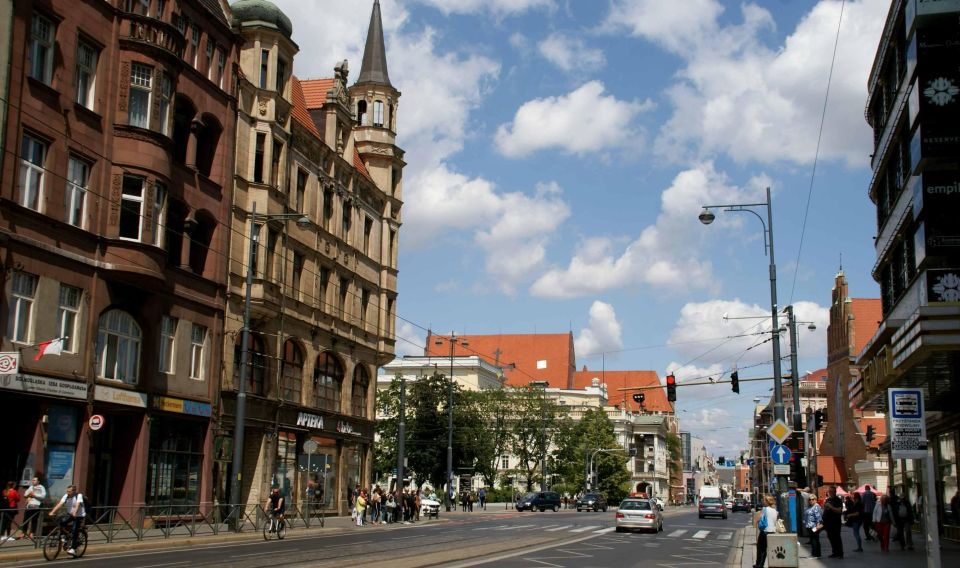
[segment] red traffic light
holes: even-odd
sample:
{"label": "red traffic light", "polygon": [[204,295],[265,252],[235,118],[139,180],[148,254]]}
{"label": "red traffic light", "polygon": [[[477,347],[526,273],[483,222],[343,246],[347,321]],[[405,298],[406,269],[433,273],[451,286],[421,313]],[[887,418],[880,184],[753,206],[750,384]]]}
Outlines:
{"label": "red traffic light", "polygon": [[676,380],[674,374],[670,374],[666,376],[667,398],[669,402],[676,402]]}
{"label": "red traffic light", "polygon": [[666,378],[666,384],[671,386],[675,385],[676,382],[675,377],[673,374],[669,374]]}

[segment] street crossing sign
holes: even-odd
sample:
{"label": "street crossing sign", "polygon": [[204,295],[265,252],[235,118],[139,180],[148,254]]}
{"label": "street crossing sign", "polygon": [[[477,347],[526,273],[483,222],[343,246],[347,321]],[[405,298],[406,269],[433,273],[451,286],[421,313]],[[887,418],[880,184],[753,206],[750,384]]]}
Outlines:
{"label": "street crossing sign", "polygon": [[792,430],[782,419],[778,419],[771,424],[767,429],[767,435],[779,444],[783,444],[786,439],[792,434]]}
{"label": "street crossing sign", "polygon": [[783,445],[775,445],[771,452],[772,462],[776,465],[785,465],[789,464],[791,456],[792,455],[790,449]]}

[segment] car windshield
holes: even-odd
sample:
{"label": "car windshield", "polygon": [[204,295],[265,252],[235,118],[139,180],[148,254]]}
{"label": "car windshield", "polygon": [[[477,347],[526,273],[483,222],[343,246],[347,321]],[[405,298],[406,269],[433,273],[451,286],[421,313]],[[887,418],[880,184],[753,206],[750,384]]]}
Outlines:
{"label": "car windshield", "polygon": [[701,501],[702,504],[709,505],[717,505],[721,504],[721,502],[719,498],[703,498]]}
{"label": "car windshield", "polygon": [[523,500],[530,500],[534,499],[537,495],[537,493],[528,493],[523,496]]}
{"label": "car windshield", "polygon": [[651,506],[649,501],[633,500],[624,500],[620,505],[619,510],[651,510]]}
{"label": "car windshield", "polygon": [[599,494],[587,494],[582,498],[585,500],[595,500],[599,498]]}

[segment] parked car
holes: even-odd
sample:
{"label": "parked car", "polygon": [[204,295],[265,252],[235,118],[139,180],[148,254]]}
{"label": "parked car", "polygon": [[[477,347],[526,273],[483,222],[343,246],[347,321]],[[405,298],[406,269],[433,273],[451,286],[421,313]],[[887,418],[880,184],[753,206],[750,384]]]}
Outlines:
{"label": "parked car", "polygon": [[576,500],[575,505],[578,512],[585,510],[607,512],[607,503],[605,497],[599,493],[588,493]]}
{"label": "parked car", "polygon": [[751,508],[750,504],[747,500],[743,499],[735,499],[732,510],[734,512],[742,511],[745,512],[750,512]]}
{"label": "parked car", "polygon": [[616,520],[616,532],[622,532],[626,530],[639,529],[655,532],[663,531],[663,520],[661,512],[651,499],[626,498],[622,501],[615,516]]}
{"label": "parked car", "polygon": [[698,507],[699,517],[701,520],[707,516],[719,516],[724,519],[727,519],[727,512],[723,502],[720,498],[712,497],[705,497],[700,500]]}
{"label": "parked car", "polygon": [[665,504],[664,500],[662,498],[658,497],[652,497],[651,500],[656,504],[660,511],[663,511]]}
{"label": "parked car", "polygon": [[440,502],[434,499],[425,497],[421,497],[421,507],[420,516],[424,518],[438,518],[439,514]]}
{"label": "parked car", "polygon": [[561,499],[559,493],[546,491],[548,492],[534,492],[525,494],[516,504],[517,511],[530,510],[528,511],[538,510],[542,512],[549,509],[555,512],[561,507]]}
{"label": "parked car", "polygon": [[727,499],[724,503],[726,509],[731,510],[733,509],[734,501],[733,499]]}

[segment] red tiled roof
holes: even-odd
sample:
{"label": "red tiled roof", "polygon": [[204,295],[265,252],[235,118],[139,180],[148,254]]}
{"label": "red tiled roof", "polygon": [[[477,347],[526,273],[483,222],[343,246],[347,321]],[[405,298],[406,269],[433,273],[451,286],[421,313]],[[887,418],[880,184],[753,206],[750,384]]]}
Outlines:
{"label": "red tiled roof", "polygon": [[321,108],[325,102],[328,91],[333,88],[334,82],[334,78],[326,78],[322,79],[307,79],[300,81],[303,89],[307,109],[314,109]]}
{"label": "red tiled roof", "polygon": [[804,376],[803,375],[802,380],[807,381],[822,381],[826,382],[828,379],[828,371],[825,367],[824,368],[809,372]]}
{"label": "red tiled roof", "polygon": [[292,94],[293,102],[292,117],[299,123],[317,137],[323,139],[316,127],[307,109],[305,97],[301,82],[296,77],[292,77]]}
{"label": "red tiled roof", "polygon": [[[454,356],[479,356],[490,363],[506,367],[512,364],[514,368],[504,368],[504,376],[508,386],[525,386],[535,380],[546,380],[552,388],[572,388],[575,360],[572,333],[557,334],[464,335],[457,338],[468,340],[468,345],[464,346],[460,343],[454,343]],[[450,345],[447,336],[428,334],[424,356],[445,357],[450,355]],[[436,340],[441,341],[440,345],[436,345]]]}
{"label": "red tiled roof", "polygon": [[[870,448],[879,449],[880,445],[887,441],[886,419],[882,417],[864,417],[857,420],[860,432],[864,435],[863,440]],[[868,426],[873,426],[874,430],[874,435],[873,440],[868,443],[865,436]]]}
{"label": "red tiled roof", "polygon": [[[607,385],[607,393],[609,404],[621,406],[626,410],[641,410],[640,404],[633,401],[632,395],[638,392],[645,394],[643,409],[654,412],[674,412],[673,406],[668,400],[660,379],[655,371],[591,371],[585,369],[574,373],[573,382],[573,389],[583,389],[591,385],[594,377]],[[619,391],[623,388],[644,387],[650,386],[660,387],[631,392]]]}
{"label": "red tiled roof", "polygon": [[851,355],[858,355],[863,349],[876,332],[883,318],[881,300],[876,299],[855,298],[851,300],[851,311],[854,316],[854,343]]}
{"label": "red tiled roof", "polygon": [[373,182],[372,178],[369,173],[369,172],[364,164],[358,151],[354,148],[354,153],[353,164],[356,169],[359,172],[370,181]]}

